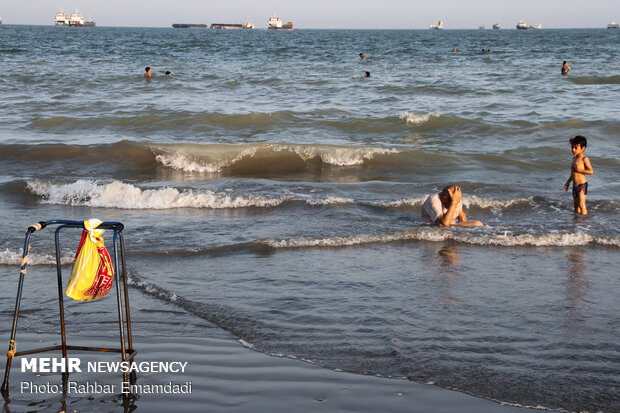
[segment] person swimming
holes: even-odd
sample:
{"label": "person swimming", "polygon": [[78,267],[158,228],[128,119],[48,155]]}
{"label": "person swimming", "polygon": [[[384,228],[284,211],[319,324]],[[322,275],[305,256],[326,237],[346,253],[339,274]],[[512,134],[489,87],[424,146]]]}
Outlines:
{"label": "person swimming", "polygon": [[359,57],[362,59],[366,59],[366,57],[363,53],[359,53]]}
{"label": "person swimming", "polygon": [[152,77],[151,68],[149,67],[145,67],[145,72],[144,76],[148,78]]}
{"label": "person swimming", "polygon": [[369,76],[370,78],[370,73],[371,72],[367,71],[364,73],[364,77],[368,78]]}
{"label": "person swimming", "polygon": [[563,64],[561,69],[561,73],[563,76],[567,76],[571,69],[568,65],[568,63],[567,61],[563,61]]}
{"label": "person swimming", "polygon": [[171,76],[172,74],[172,72],[170,71],[166,71],[165,74],[167,76]]}

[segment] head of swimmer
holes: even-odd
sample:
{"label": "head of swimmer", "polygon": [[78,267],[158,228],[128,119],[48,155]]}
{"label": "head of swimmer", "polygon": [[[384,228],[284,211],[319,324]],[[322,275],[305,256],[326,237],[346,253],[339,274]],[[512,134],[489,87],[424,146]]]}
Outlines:
{"label": "head of swimmer", "polygon": [[455,185],[447,185],[449,186],[444,187],[440,193],[440,199],[443,205],[447,208],[449,207],[452,202],[452,198],[455,192],[461,192],[461,188]]}

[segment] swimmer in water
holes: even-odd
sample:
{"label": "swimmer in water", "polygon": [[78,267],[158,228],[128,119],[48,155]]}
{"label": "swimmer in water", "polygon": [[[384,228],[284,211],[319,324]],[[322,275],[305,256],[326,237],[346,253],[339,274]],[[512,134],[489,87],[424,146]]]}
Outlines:
{"label": "swimmer in water", "polygon": [[568,62],[566,61],[564,61],[561,70],[561,74],[564,76],[568,75],[571,69],[568,65]]}
{"label": "swimmer in water", "polygon": [[171,76],[172,74],[172,72],[168,71],[165,72],[166,76]]}
{"label": "swimmer in water", "polygon": [[363,53],[359,53],[359,57],[363,60],[367,58],[366,57]]}
{"label": "swimmer in water", "polygon": [[370,78],[370,73],[371,72],[367,71],[364,73],[364,77],[368,78],[369,76]]}
{"label": "swimmer in water", "polygon": [[152,77],[151,68],[149,67],[145,67],[145,72],[144,76],[148,78]]}

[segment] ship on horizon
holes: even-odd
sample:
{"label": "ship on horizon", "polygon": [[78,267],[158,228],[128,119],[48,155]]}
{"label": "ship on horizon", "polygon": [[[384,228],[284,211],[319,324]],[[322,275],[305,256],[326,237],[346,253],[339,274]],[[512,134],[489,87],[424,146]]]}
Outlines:
{"label": "ship on horizon", "polygon": [[532,30],[541,29],[543,25],[539,24],[536,27],[534,26],[529,25],[528,27],[527,23],[523,20],[520,20],[517,25],[516,28],[518,30]]}
{"label": "ship on horizon", "polygon": [[255,26],[252,22],[248,21],[243,24],[228,24],[214,23],[210,25],[211,29],[226,29],[230,30],[243,29],[253,29],[256,27]]}
{"label": "ship on horizon", "polygon": [[176,28],[192,29],[195,28],[207,28],[207,25],[205,24],[196,24],[180,23],[176,23],[171,25],[173,26],[171,27]]}
{"label": "ship on horizon", "polygon": [[614,21],[611,21],[613,22],[607,25],[607,29],[619,29],[620,27],[620,25]]}
{"label": "ship on horizon", "polygon": [[496,23],[494,24],[493,25],[493,29],[495,30],[499,30],[500,28],[500,23]]}
{"label": "ship on horizon", "polygon": [[273,30],[297,30],[293,27],[293,23],[290,21],[285,24],[282,24],[282,20],[274,13],[274,16],[269,18],[268,25],[268,29]]}
{"label": "ship on horizon", "polygon": [[436,30],[440,30],[444,28],[443,22],[442,20],[438,20],[437,22],[430,25],[429,28],[432,29]]}
{"label": "ship on horizon", "polygon": [[77,9],[71,15],[69,18],[66,13],[62,9],[56,13],[54,23],[56,27],[96,27],[96,22],[92,21],[92,18],[89,17],[89,21],[85,21],[83,17]]}

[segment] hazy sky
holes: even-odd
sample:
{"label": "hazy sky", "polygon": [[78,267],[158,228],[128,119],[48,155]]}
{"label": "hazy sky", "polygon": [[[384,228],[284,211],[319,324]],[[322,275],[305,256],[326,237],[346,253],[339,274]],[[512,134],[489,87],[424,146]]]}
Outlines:
{"label": "hazy sky", "polygon": [[443,20],[446,29],[471,29],[483,24],[489,29],[493,23],[499,22],[503,28],[514,28],[519,20],[523,19],[529,24],[542,24],[544,28],[577,28],[604,27],[613,20],[620,21],[620,0],[464,0],[431,0],[427,1],[411,0],[262,0],[231,0],[225,1],[173,0],[0,0],[0,15],[6,24],[23,24],[52,25],[55,14],[61,7],[69,14],[77,8],[87,18],[90,14],[99,26],[126,26],[169,27],[173,23],[238,23],[250,20],[259,28],[265,28],[269,17],[275,12],[285,21],[293,21],[297,28],[381,28],[420,29],[439,19]]}

